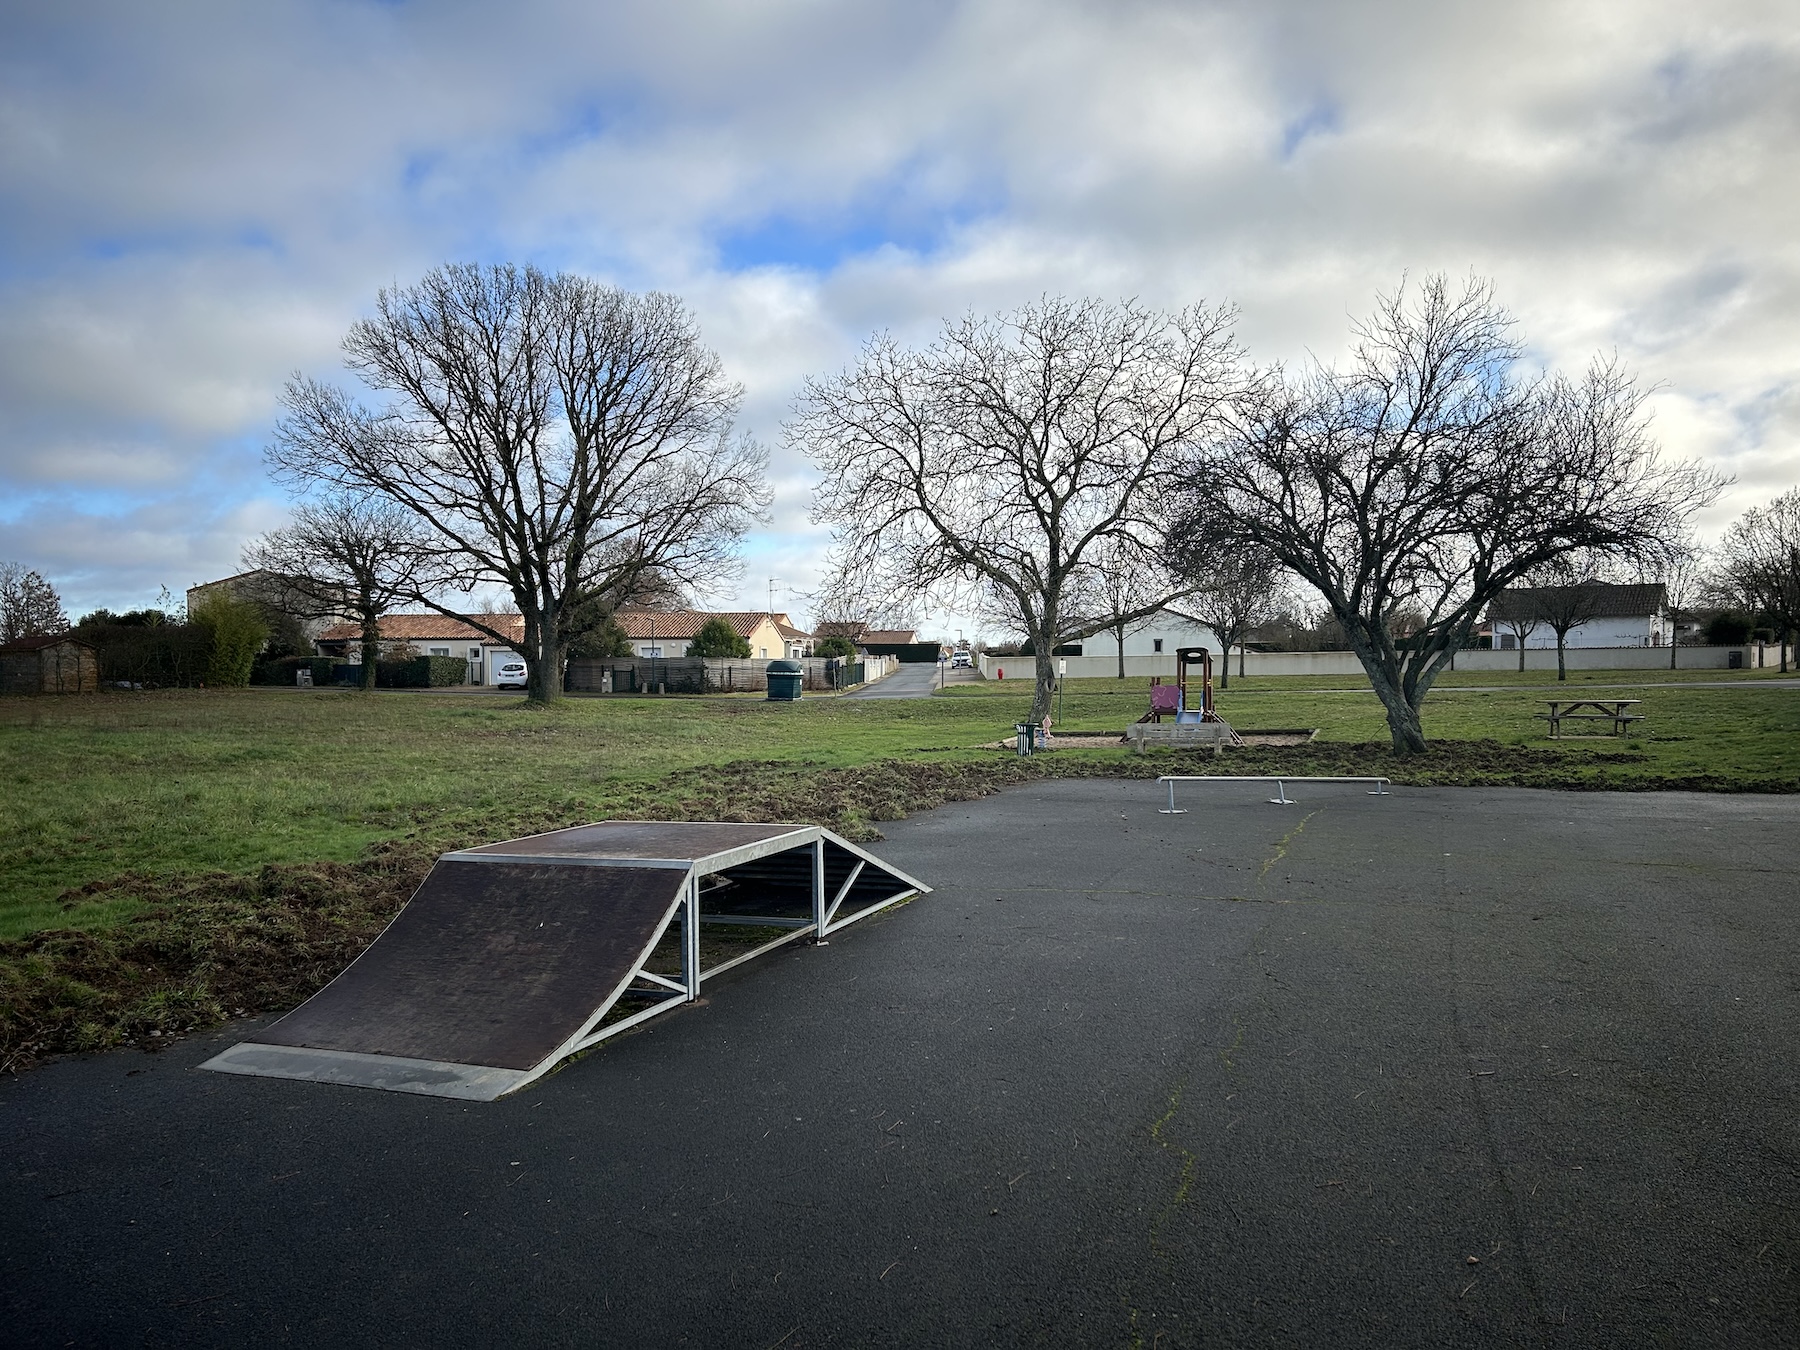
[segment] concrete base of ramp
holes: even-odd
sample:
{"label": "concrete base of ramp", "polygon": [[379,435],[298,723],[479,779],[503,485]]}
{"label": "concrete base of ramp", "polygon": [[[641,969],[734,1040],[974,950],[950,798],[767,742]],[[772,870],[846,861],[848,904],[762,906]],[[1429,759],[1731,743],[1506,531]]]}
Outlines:
{"label": "concrete base of ramp", "polygon": [[[539,1077],[567,1056],[697,997],[704,978],[786,942],[825,934],[928,888],[823,828],[777,824],[607,822],[446,854],[386,931],[328,987],[250,1040],[231,1047],[201,1067],[222,1072],[291,1078],[490,1101]],[[765,929],[781,935],[708,970],[701,962],[701,925]],[[679,979],[648,969],[653,953],[673,928],[682,937]]]}

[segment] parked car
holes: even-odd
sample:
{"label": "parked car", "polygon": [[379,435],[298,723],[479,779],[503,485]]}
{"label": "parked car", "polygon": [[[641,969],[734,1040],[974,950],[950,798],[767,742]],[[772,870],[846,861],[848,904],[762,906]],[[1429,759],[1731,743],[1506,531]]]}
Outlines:
{"label": "parked car", "polygon": [[952,653],[951,668],[972,668],[973,663],[971,651],[966,650],[958,650]]}
{"label": "parked car", "polygon": [[493,682],[496,689],[512,688],[525,689],[527,685],[527,666],[523,660],[511,659],[502,662],[495,667]]}

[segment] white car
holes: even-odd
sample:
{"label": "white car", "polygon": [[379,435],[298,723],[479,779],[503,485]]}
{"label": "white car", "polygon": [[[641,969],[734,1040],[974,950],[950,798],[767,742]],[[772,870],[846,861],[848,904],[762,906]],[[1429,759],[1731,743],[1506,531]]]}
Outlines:
{"label": "white car", "polygon": [[952,668],[972,668],[972,654],[966,650],[957,650],[952,654],[951,663]]}
{"label": "white car", "polygon": [[498,689],[510,688],[527,689],[527,665],[521,660],[514,659],[501,662],[494,669],[493,686]]}

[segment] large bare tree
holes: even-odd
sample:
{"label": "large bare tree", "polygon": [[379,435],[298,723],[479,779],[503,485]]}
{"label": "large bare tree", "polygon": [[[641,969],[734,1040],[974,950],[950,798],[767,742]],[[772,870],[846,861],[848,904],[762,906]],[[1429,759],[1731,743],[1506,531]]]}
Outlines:
{"label": "large bare tree", "polygon": [[[1383,703],[1396,754],[1425,750],[1419,709],[1430,688],[1495,596],[1535,568],[1581,550],[1612,556],[1653,553],[1660,541],[1678,535],[1693,511],[1715,499],[1723,480],[1695,463],[1665,461],[1648,435],[1641,386],[1615,362],[1596,360],[1581,378],[1524,374],[1511,320],[1487,282],[1473,278],[1459,288],[1434,277],[1380,299],[1373,315],[1355,328],[1356,343],[1346,368],[1271,369],[1234,404],[1229,431],[1200,448],[1191,467],[1189,536],[1213,546],[1261,545],[1323,598]],[[1393,620],[1413,610],[1423,622],[1401,640]]]}
{"label": "large bare tree", "polygon": [[[1035,721],[1049,713],[1057,645],[1089,635],[1120,616],[1097,616],[1077,597],[1095,550],[1109,544],[1137,565],[1154,568],[1182,446],[1201,434],[1239,375],[1227,311],[1194,307],[1170,315],[1124,304],[1050,298],[1002,316],[949,322],[931,346],[912,350],[886,334],[869,340],[854,368],[834,377],[808,381],[788,435],[823,471],[814,517],[833,526],[841,568],[865,598],[972,609],[1028,637],[1036,656]],[[1147,596],[1128,620],[1152,613],[1183,587],[1173,580],[1165,593]]]}
{"label": "large bare tree", "polygon": [[[530,698],[546,702],[561,696],[562,644],[572,616],[597,597],[624,597],[649,572],[683,585],[711,583],[732,564],[741,535],[768,504],[763,452],[731,433],[742,390],[728,380],[680,300],[661,294],[634,295],[581,277],[510,266],[451,265],[434,270],[413,286],[380,293],[373,315],[355,325],[343,343],[348,366],[384,402],[371,410],[337,388],[300,376],[290,381],[270,458],[277,473],[299,482],[378,495],[412,514],[432,540],[431,549],[461,588],[498,583],[509,591],[523,619]],[[460,615],[427,591],[412,598],[509,644],[515,640],[479,615]]]}
{"label": "large bare tree", "polygon": [[1773,499],[1767,506],[1749,510],[1727,530],[1719,549],[1719,571],[1727,593],[1748,611],[1770,620],[1780,630],[1780,670],[1787,672],[1789,646],[1800,627],[1800,488],[1793,488]]}
{"label": "large bare tree", "polygon": [[361,687],[375,688],[380,646],[380,621],[397,603],[435,589],[446,569],[417,515],[385,498],[339,495],[298,505],[290,526],[271,532],[247,546],[242,557],[246,567],[271,572],[277,579],[279,606],[309,619],[343,615],[360,625],[362,658]]}

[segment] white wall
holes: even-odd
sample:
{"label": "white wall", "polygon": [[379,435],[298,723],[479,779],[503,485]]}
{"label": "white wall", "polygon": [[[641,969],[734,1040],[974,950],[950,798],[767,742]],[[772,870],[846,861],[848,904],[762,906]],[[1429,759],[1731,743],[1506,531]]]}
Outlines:
{"label": "white wall", "polygon": [[[1670,668],[1670,648],[1637,646],[1605,648],[1568,648],[1565,665],[1571,670],[1650,670]],[[1684,646],[1675,649],[1675,669],[1727,669],[1731,652],[1740,652],[1744,668],[1758,668],[1759,648],[1754,644],[1740,647]],[[1519,650],[1497,650],[1458,651],[1454,666],[1456,670],[1517,671],[1519,667]],[[1556,671],[1557,663],[1555,648],[1526,647],[1525,668],[1529,671]],[[1767,666],[1778,666],[1780,658],[1779,648],[1770,645],[1762,655]]]}
{"label": "white wall", "polygon": [[[1244,667],[1246,675],[1319,675],[1362,674],[1362,667],[1353,652],[1261,653],[1252,651],[1245,656]],[[1118,676],[1117,643],[1107,644],[1111,655],[1055,658],[1067,662],[1068,678],[1097,678]],[[982,655],[980,666],[984,678],[996,679],[1003,670],[1007,679],[1035,679],[1035,657]],[[1174,644],[1162,655],[1132,656],[1127,645],[1126,672],[1128,677],[1160,676],[1171,680],[1176,676]],[[1214,653],[1214,680],[1219,680],[1222,662],[1215,644],[1184,643],[1178,645],[1210,645]],[[1230,657],[1233,676],[1239,672],[1239,653],[1235,649]]]}
{"label": "white wall", "polygon": [[[1602,648],[1617,648],[1654,645],[1666,641],[1666,631],[1661,616],[1645,616],[1596,618],[1572,628],[1565,639],[1568,647]],[[1546,624],[1541,623],[1524,639],[1527,649],[1556,646],[1555,632]],[[1494,624],[1494,635],[1497,646],[1504,638],[1511,636],[1504,624]]]}

